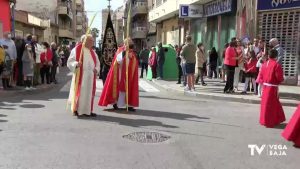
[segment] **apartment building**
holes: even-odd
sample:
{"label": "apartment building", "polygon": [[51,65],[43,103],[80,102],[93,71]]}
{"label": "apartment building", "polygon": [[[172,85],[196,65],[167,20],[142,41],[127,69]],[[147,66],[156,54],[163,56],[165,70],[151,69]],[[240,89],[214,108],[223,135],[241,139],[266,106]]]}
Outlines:
{"label": "apartment building", "polygon": [[130,31],[130,36],[133,40],[135,44],[137,52],[138,51],[140,51],[144,47],[148,46],[147,41],[147,36],[149,31],[148,16],[149,7],[148,6],[148,1],[150,2],[150,0],[128,0],[125,3],[125,12],[124,17],[125,15],[124,24],[124,29],[126,34],[127,25],[126,27],[129,8],[130,2],[131,4],[131,14],[130,18],[131,22],[129,33]]}
{"label": "apartment building", "polygon": [[113,25],[116,37],[116,40],[118,45],[122,44],[124,36],[124,29],[123,25],[124,15],[124,7],[122,6],[118,8],[114,11],[112,18]]}
{"label": "apartment building", "polygon": [[84,7],[84,0],[76,0],[76,15],[75,13],[76,21],[76,37],[77,41],[79,41],[82,35],[86,33],[88,26],[88,21],[86,13]]}

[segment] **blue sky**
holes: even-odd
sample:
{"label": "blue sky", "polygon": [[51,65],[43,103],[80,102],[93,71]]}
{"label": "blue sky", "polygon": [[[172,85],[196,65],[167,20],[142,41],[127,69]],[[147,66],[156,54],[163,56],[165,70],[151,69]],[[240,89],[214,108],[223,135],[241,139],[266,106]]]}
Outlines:
{"label": "blue sky", "polygon": [[[85,2],[85,10],[87,11],[87,15],[90,22],[95,13],[94,11],[98,11],[98,13],[92,25],[92,28],[95,27],[99,29],[101,33],[102,21],[101,10],[107,8],[108,4],[108,1],[106,0],[84,0]],[[123,5],[123,1],[125,0],[111,0],[111,5],[113,10],[114,10]]]}

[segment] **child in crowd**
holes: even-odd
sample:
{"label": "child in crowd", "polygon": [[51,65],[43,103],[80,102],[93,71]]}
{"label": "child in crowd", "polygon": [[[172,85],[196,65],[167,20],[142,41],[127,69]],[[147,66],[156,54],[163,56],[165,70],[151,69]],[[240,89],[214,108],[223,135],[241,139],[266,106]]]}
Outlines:
{"label": "child in crowd", "polygon": [[12,71],[12,67],[13,61],[10,56],[8,52],[7,53],[8,47],[9,46],[3,45],[3,47],[5,51],[4,55],[5,57],[3,64],[2,79],[3,90],[4,89],[6,89],[11,88],[10,83],[10,79]]}
{"label": "child in crowd", "polygon": [[249,53],[250,56],[247,56],[250,58],[246,62],[244,66],[245,78],[245,84],[244,89],[242,93],[243,94],[247,94],[247,90],[250,79],[253,85],[254,93],[256,93],[256,83],[257,71],[256,66],[257,62],[257,58],[256,58],[254,50],[251,50]]}

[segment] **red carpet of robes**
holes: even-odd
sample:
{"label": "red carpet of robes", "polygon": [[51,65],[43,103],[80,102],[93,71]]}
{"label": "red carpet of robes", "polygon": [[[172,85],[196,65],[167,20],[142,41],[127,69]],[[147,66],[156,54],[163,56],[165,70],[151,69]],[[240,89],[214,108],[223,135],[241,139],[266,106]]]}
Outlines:
{"label": "red carpet of robes", "polygon": [[297,109],[289,122],[286,127],[282,134],[283,137],[289,141],[290,141],[294,142],[297,147],[300,147],[300,104],[299,104]]}
{"label": "red carpet of robes", "polygon": [[[124,50],[121,46],[116,53],[114,57],[113,61],[104,86],[100,99],[98,103],[99,106],[105,106],[109,105],[114,104],[118,101],[119,91],[121,91],[126,92],[125,87],[126,67],[122,65],[122,70],[120,74],[119,69],[119,65],[116,61],[116,58],[118,54],[124,51]],[[139,92],[138,79],[139,81],[138,74],[138,61],[134,52],[132,51],[131,50],[132,57],[129,62],[128,67],[128,82],[129,80],[128,87],[128,102],[129,106],[138,107],[139,105]],[[124,57],[123,64],[124,65],[126,65],[126,61]],[[120,83],[119,78],[121,78],[121,82]]]}
{"label": "red carpet of robes", "polygon": [[285,121],[285,115],[281,104],[278,97],[278,87],[266,86],[264,86],[263,91],[261,102],[260,120],[260,124],[270,128],[272,128],[276,126]]}

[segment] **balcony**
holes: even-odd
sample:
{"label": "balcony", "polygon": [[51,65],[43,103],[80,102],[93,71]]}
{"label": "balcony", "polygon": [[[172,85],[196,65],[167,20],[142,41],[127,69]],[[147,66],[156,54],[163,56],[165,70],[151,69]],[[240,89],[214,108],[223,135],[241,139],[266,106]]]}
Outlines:
{"label": "balcony", "polygon": [[148,13],[147,2],[136,2],[132,9],[132,17],[136,17],[134,16],[141,14],[146,14]]}
{"label": "balcony", "polygon": [[62,4],[60,4],[58,8],[58,13],[60,16],[68,18],[72,20],[73,19],[73,15],[71,11],[66,5]]}
{"label": "balcony", "polygon": [[72,31],[68,29],[60,28],[59,31],[59,37],[65,38],[74,39],[74,36]]}
{"label": "balcony", "polygon": [[82,0],[76,0],[76,5],[78,6],[82,6]]}
{"label": "balcony", "polygon": [[76,21],[77,25],[84,23],[83,22],[83,21],[82,17],[78,17],[78,15]]}
{"label": "balcony", "polygon": [[134,27],[132,30],[132,39],[145,39],[147,35],[147,27]]}
{"label": "balcony", "polygon": [[83,29],[83,25],[81,25],[77,24],[76,29],[77,31],[81,31]]}

